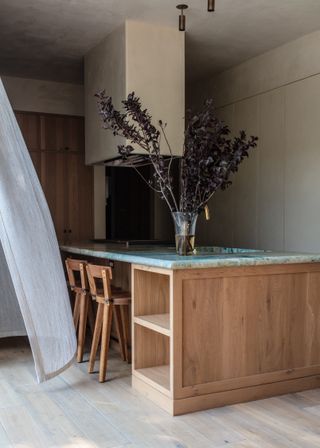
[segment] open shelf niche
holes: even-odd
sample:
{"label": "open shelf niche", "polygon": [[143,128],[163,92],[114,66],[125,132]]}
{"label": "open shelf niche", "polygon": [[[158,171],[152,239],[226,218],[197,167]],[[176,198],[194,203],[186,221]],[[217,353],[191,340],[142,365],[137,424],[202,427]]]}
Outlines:
{"label": "open shelf niche", "polygon": [[134,333],[133,374],[140,379],[167,395],[170,395],[170,339],[171,335],[170,320],[170,276],[165,274],[141,269],[134,269],[134,292],[133,311]]}
{"label": "open shelf niche", "polygon": [[170,339],[166,336],[137,324],[135,324],[134,331],[135,350],[134,353],[134,364],[135,372],[144,380],[149,383],[154,383],[162,389],[166,389],[162,392],[170,391]]}

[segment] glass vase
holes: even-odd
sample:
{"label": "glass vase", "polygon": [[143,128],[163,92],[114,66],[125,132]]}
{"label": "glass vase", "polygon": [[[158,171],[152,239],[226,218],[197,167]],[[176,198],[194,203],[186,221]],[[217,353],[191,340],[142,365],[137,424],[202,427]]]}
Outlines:
{"label": "glass vase", "polygon": [[184,256],[191,255],[195,253],[195,232],[198,215],[197,213],[183,212],[173,212],[172,214],[175,226],[175,232],[176,252],[180,255]]}

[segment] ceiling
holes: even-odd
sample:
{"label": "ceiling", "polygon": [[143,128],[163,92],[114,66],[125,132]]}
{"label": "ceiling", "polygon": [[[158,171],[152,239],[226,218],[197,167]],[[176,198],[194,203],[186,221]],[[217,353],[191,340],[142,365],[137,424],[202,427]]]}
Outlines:
{"label": "ceiling", "polygon": [[[93,47],[127,18],[143,20],[177,26],[177,18],[178,12],[175,7],[179,0],[11,0],[0,0],[0,74],[81,83],[83,58],[84,54]],[[320,28],[320,0],[216,0],[216,13],[206,12],[206,0],[187,0],[187,34],[186,67],[188,80],[201,79],[230,67],[261,53]]]}

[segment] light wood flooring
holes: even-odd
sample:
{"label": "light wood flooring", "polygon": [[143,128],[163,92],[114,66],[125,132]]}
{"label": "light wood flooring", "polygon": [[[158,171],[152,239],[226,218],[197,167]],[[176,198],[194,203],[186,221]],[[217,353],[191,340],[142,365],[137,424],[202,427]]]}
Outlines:
{"label": "light wood flooring", "polygon": [[32,358],[27,342],[21,338],[0,340],[0,448],[8,447],[27,448],[40,447],[93,448],[98,447],[131,448],[185,447],[196,448],[268,448],[273,447],[320,448],[320,389],[316,390],[206,411],[178,417],[171,417],[151,402],[138,395],[130,386],[130,367],[121,361],[117,353],[112,351],[108,373],[109,380],[104,384],[98,384],[97,375],[88,375],[86,371],[87,363],[74,366],[58,377],[45,384],[39,385],[35,382]]}

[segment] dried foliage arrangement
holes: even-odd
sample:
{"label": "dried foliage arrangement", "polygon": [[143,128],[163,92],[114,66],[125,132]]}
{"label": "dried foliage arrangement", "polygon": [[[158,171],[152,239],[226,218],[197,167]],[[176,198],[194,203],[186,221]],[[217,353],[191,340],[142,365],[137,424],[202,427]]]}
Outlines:
{"label": "dried foliage arrangement", "polygon": [[[123,158],[128,160],[136,147],[142,148],[154,169],[153,179],[144,179],[166,202],[171,212],[195,213],[200,215],[210,199],[218,189],[226,189],[231,183],[230,176],[237,171],[240,164],[249,155],[249,151],[256,147],[258,138],[254,136],[247,137],[245,131],[240,131],[238,136],[231,138],[229,126],[217,118],[212,100],[207,100],[199,114],[192,115],[189,111],[187,115],[183,153],[180,164],[180,186],[179,191],[174,191],[172,173],[172,163],[175,157],[165,132],[166,124],[159,120],[158,128],[152,124],[152,118],[147,109],[143,108],[140,99],[133,93],[129,94],[126,100],[122,101],[123,112],[116,110],[112,102],[112,98],[103,91],[95,95],[98,99],[99,111],[104,128],[111,130],[115,136],[124,137],[130,144],[118,146],[119,153]],[[165,140],[170,156],[166,156],[161,153],[160,146],[161,136]],[[132,167],[139,171],[133,162]]]}

